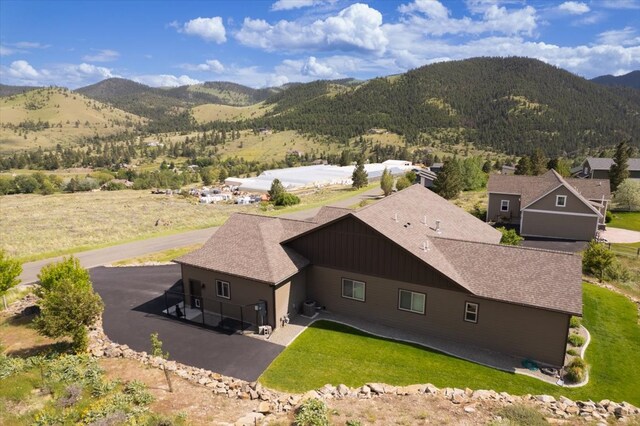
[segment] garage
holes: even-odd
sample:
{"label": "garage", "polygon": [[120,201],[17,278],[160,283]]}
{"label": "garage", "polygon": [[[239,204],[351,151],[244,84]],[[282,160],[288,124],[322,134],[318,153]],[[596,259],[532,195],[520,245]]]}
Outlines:
{"label": "garage", "polygon": [[588,241],[594,238],[597,230],[598,220],[598,216],[596,215],[563,212],[561,213],[549,211],[530,211],[526,209],[522,211],[521,226],[520,232],[522,236],[533,237],[543,237],[572,240],[581,240]]}

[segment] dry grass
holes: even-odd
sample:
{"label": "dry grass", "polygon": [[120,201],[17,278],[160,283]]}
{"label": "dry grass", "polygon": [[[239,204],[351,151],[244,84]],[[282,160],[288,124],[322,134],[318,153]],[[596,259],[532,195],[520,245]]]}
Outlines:
{"label": "dry grass", "polygon": [[[143,123],[145,119],[90,99],[79,94],[60,89],[41,89],[14,96],[0,98],[0,151],[8,151],[20,149],[34,149],[40,146],[44,149],[52,147],[59,143],[67,145],[81,137],[112,134],[126,129],[125,123]],[[15,131],[5,127],[7,124],[16,125],[27,120],[49,122],[51,128],[33,132],[23,132],[22,136]],[[76,128],[76,120],[80,124]]]}
{"label": "dry grass", "polygon": [[225,105],[211,104],[200,105],[191,109],[192,115],[198,123],[204,123],[219,120],[235,121],[239,120],[257,118],[264,116],[268,112],[273,109],[273,105],[264,105],[264,102],[244,107],[238,107]]}
{"label": "dry grass", "polygon": [[155,263],[167,263],[174,259],[203,247],[202,244],[194,244],[186,246],[170,249],[141,256],[130,259],[119,261],[114,263],[113,266],[137,266]]}
{"label": "dry grass", "polygon": [[463,192],[455,199],[451,200],[454,204],[468,212],[473,211],[475,206],[479,205],[483,209],[487,209],[488,199],[488,195],[485,188],[477,191],[467,191]]}
{"label": "dry grass", "polygon": [[35,195],[13,195],[0,198],[0,224],[3,230],[2,247],[12,256],[27,260],[47,257],[161,235],[192,229],[221,225],[231,213],[237,211],[258,212],[257,206],[215,205],[195,205],[196,198],[188,199],[178,196],[153,195],[145,191],[129,191],[95,192],[43,196]]}

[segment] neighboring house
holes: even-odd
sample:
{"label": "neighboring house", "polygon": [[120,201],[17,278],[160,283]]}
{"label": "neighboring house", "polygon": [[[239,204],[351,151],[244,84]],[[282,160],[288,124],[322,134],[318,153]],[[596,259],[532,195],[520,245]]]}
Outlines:
{"label": "neighboring house", "polygon": [[501,174],[504,175],[511,175],[515,174],[515,166],[503,165],[501,169]]}
{"label": "neighboring house", "polygon": [[423,169],[418,172],[418,176],[420,180],[420,185],[425,186],[423,187],[429,188],[433,187],[434,182],[437,177],[436,173],[432,172],[428,167],[427,169]]}
{"label": "neighboring house", "polygon": [[438,173],[440,173],[444,165],[444,163],[440,162],[438,163],[434,163],[430,166],[427,168],[431,171],[437,174]]}
{"label": "neighboring house", "polygon": [[216,313],[226,303],[239,305],[258,304],[266,309],[265,322],[276,329],[285,318],[300,313],[305,301],[312,300],[329,311],[415,332],[444,338],[557,366],[563,366],[570,316],[582,314],[581,261],[578,255],[510,246],[498,245],[501,233],[422,186],[415,185],[356,211],[324,207],[313,220],[303,221],[236,213],[199,249],[176,260],[181,266],[186,302]]}
{"label": "neighboring house", "polygon": [[540,176],[504,175],[490,175],[487,187],[489,196],[486,222],[519,224],[521,236],[577,240],[590,240],[594,238],[599,228],[604,227],[606,211],[611,198],[609,180],[562,178],[554,169]]}
{"label": "neighboring house", "polygon": [[[609,179],[609,171],[614,162],[612,158],[602,158],[588,157],[584,162],[581,168],[574,176],[581,178],[600,179]],[[640,179],[640,158],[630,158],[628,161],[629,178],[636,179]]]}

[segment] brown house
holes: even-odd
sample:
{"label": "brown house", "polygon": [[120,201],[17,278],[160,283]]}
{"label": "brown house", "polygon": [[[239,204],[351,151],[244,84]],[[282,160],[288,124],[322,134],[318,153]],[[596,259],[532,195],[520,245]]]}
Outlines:
{"label": "brown house", "polygon": [[520,226],[520,234],[524,236],[574,240],[590,240],[594,238],[599,228],[604,227],[606,211],[611,198],[608,180],[563,178],[554,169],[540,176],[500,175],[491,175],[487,185],[489,197],[486,222],[516,224]]}
{"label": "brown house", "polygon": [[[595,179],[609,179],[609,171],[614,162],[612,158],[602,158],[588,157],[584,162],[580,170],[576,173],[576,177]],[[630,158],[628,161],[629,178],[636,179],[640,179],[640,158]]]}
{"label": "brown house", "polygon": [[265,320],[274,328],[280,327],[283,317],[299,314],[306,300],[312,300],[327,310],[391,326],[445,338],[531,359],[554,366],[563,365],[570,316],[582,313],[581,262],[577,255],[499,245],[501,233],[420,185],[415,185],[357,211],[325,207],[309,222],[242,214],[233,215],[202,248],[177,260],[181,267],[187,301],[204,303],[204,310],[216,311],[219,301],[240,304],[263,302],[267,313]]}

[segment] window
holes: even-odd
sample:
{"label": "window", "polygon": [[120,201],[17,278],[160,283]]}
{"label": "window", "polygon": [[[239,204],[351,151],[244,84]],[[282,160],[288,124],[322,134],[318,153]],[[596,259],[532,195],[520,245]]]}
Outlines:
{"label": "window", "polygon": [[416,313],[423,314],[425,313],[425,308],[426,294],[420,293],[399,289],[399,309]]}
{"label": "window", "polygon": [[230,286],[229,282],[218,280],[216,280],[216,295],[219,297],[223,298],[230,299]]}
{"label": "window", "polygon": [[509,211],[509,200],[501,200],[501,204],[500,211],[507,212],[505,211]]}
{"label": "window", "polygon": [[559,207],[565,207],[566,205],[567,196],[565,195],[557,195],[556,198],[556,206]]}
{"label": "window", "polygon": [[366,283],[349,279],[343,278],[342,281],[342,297],[356,300],[365,302],[365,284]]}
{"label": "window", "polygon": [[465,302],[465,306],[464,321],[473,323],[477,323],[478,319],[478,305],[477,303]]}

